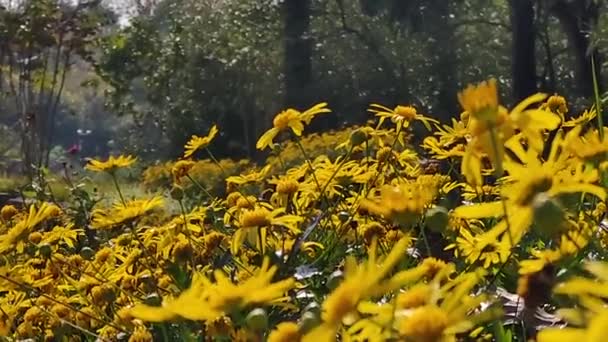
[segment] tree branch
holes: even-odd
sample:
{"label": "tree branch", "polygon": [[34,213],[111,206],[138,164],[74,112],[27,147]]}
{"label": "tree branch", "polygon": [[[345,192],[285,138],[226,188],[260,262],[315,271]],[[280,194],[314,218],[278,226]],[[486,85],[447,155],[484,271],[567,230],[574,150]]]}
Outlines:
{"label": "tree branch", "polygon": [[378,57],[383,68],[386,72],[391,74],[390,77],[396,78],[395,73],[391,71],[394,67],[387,58],[380,51],[380,47],[377,42],[364,34],[360,31],[351,27],[347,24],[345,11],[344,4],[343,0],[335,0],[338,6],[340,11],[340,21],[344,32],[353,35],[361,41],[372,53]]}
{"label": "tree branch", "polygon": [[495,21],[482,18],[471,18],[467,19],[464,19],[456,21],[453,24],[455,28],[462,26],[471,25],[483,25],[496,26],[501,27],[509,31],[513,30],[512,29],[511,25],[507,23],[499,21]]}

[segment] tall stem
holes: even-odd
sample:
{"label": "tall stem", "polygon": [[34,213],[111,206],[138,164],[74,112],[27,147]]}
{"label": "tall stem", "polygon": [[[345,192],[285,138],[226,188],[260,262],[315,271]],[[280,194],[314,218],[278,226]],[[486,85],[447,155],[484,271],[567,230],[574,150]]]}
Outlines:
{"label": "tall stem", "polygon": [[126,202],[122,193],[119,185],[117,179],[116,175],[114,171],[111,171],[110,174],[112,178],[113,182],[121,201],[124,207],[125,205],[126,207]]}

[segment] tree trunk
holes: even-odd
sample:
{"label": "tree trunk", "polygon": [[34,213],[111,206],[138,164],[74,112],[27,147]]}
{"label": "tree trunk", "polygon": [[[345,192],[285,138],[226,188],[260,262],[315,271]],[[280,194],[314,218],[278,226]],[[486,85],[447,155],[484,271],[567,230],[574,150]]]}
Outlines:
{"label": "tree trunk", "polygon": [[312,49],[311,40],[309,30],[310,26],[311,0],[287,0],[284,4],[285,8],[284,17],[285,49],[284,57],[285,79],[285,98],[286,106],[301,109],[310,105],[311,95],[312,65],[311,67]]}
{"label": "tree trunk", "polygon": [[535,42],[534,8],[532,0],[510,0],[511,15],[510,16],[512,31],[512,64],[513,98],[518,102],[538,91],[536,83],[537,79],[536,71]]}
{"label": "tree trunk", "polygon": [[433,41],[430,51],[434,57],[433,64],[433,71],[438,82],[438,91],[436,111],[434,114],[439,118],[444,119],[448,119],[457,114],[458,109],[457,96],[458,87],[457,80],[457,72],[458,62],[456,52],[454,30],[449,17],[450,11],[449,1],[443,0],[433,0],[429,16],[440,19],[431,21],[428,29]]}
{"label": "tree trunk", "polygon": [[594,96],[593,81],[592,58],[595,63],[597,79],[601,90],[601,64],[600,55],[598,49],[591,46],[591,42],[589,34],[597,23],[599,14],[598,5],[591,2],[581,1],[570,2],[562,1],[555,1],[552,11],[559,21],[568,39],[570,47],[575,59],[575,76],[578,87],[579,94],[583,96],[590,97]]}

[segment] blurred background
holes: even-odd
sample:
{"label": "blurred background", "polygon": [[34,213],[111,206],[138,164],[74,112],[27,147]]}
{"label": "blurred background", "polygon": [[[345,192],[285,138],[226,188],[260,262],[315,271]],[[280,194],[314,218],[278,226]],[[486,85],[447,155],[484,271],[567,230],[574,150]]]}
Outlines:
{"label": "blurred background", "polygon": [[371,102],[386,105],[410,104],[429,116],[445,121],[460,114],[456,94],[464,85],[494,77],[499,80],[502,104],[511,105],[537,91],[565,95],[572,113],[578,113],[592,104],[595,90],[602,96],[608,25],[608,5],[602,0],[192,0],[27,0],[0,1],[0,174],[25,174],[41,168],[60,169],[68,159],[81,164],[85,158],[120,153],[136,153],[144,164],[179,157],[191,134],[205,135],[214,122],[222,132],[211,148],[218,158],[261,158],[255,147],[256,140],[271,124],[275,114],[288,106],[301,110],[326,100],[335,113],[316,120],[307,132],[332,130],[363,123],[372,116],[365,111]]}

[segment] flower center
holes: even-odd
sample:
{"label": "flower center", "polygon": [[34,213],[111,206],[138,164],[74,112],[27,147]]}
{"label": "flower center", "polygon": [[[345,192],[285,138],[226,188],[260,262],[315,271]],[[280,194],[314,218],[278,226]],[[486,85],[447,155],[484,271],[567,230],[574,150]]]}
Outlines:
{"label": "flower center", "polygon": [[437,307],[433,306],[427,306],[416,309],[411,316],[405,319],[400,328],[400,333],[414,341],[429,342],[438,341],[446,327],[450,324],[446,313]]}
{"label": "flower center", "polygon": [[415,120],[417,115],[417,111],[414,107],[410,106],[398,106],[394,109],[394,113],[400,117],[407,121],[411,121]]}
{"label": "flower center", "polygon": [[292,120],[297,119],[298,113],[296,110],[292,109],[288,109],[284,111],[275,116],[273,120],[273,126],[278,129],[282,131],[288,128],[289,124]]}
{"label": "flower center", "polygon": [[247,211],[243,214],[242,221],[242,227],[261,227],[270,225],[270,212],[266,209],[262,208],[258,208],[258,209]]}
{"label": "flower center", "polygon": [[287,180],[282,180],[277,183],[276,189],[279,194],[288,195],[294,194],[295,193],[299,190],[299,186],[298,182],[292,179],[285,179]]}

